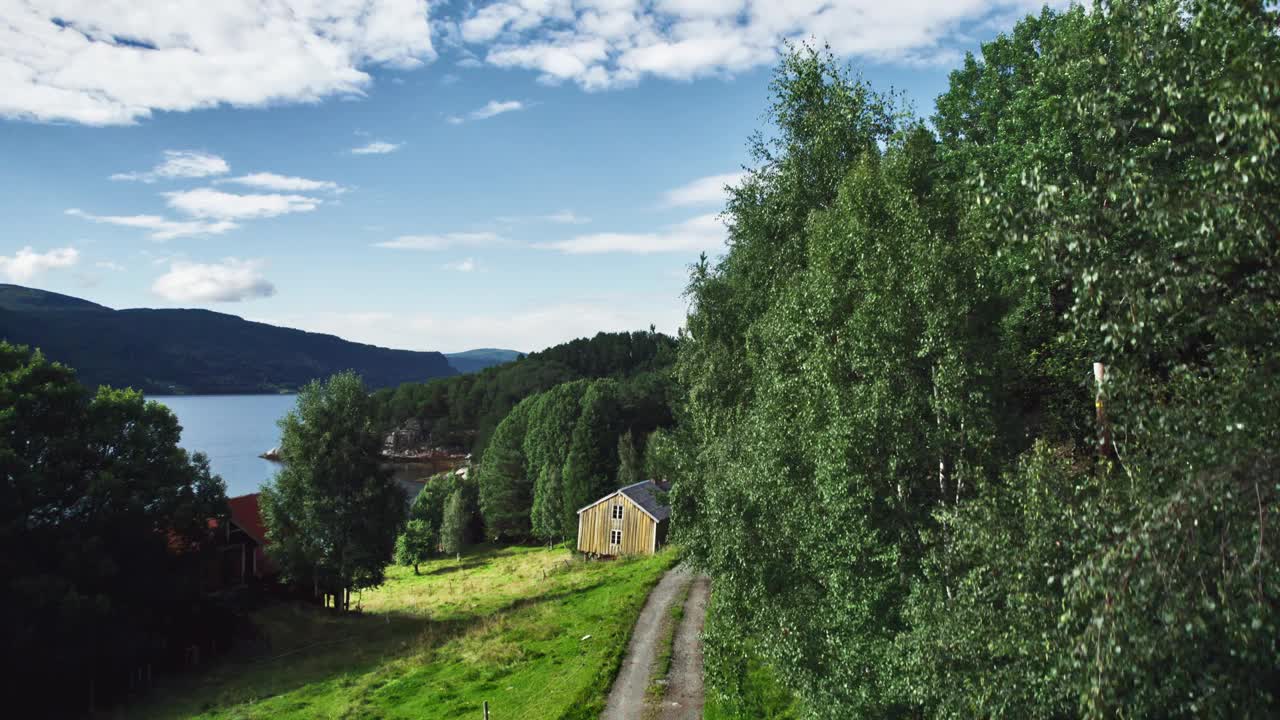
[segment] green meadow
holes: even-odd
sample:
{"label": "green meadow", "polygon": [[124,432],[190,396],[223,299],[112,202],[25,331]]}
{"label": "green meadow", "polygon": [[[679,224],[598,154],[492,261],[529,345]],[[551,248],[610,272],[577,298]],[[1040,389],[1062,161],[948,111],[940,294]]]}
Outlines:
{"label": "green meadow", "polygon": [[552,720],[597,716],[649,590],[676,558],[670,550],[653,557],[607,562],[583,562],[564,548],[478,547],[460,557],[424,563],[416,577],[411,568],[391,567],[386,584],[359,597],[361,612],[344,616],[310,606],[279,604],[261,610],[253,618],[269,638],[270,646],[224,658],[198,672],[173,680],[144,700],[121,710],[124,717],[236,719],[267,718],[482,718],[482,702],[489,701],[491,719]]}

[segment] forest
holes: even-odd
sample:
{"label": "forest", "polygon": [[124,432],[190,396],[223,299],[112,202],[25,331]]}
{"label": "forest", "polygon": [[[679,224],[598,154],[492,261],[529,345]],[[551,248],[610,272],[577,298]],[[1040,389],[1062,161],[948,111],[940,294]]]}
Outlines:
{"label": "forest", "polygon": [[715,578],[706,634],[707,686],[730,704],[747,702],[744,681],[763,665],[796,694],[806,717],[1275,717],[1280,683],[1280,571],[1273,517],[1280,508],[1280,274],[1280,37],[1275,6],[1248,1],[1111,2],[1028,17],[963,62],[929,118],[919,117],[894,94],[871,87],[819,48],[794,47],[777,68],[764,131],[749,141],[753,165],[728,202],[729,250],[696,266],[689,287],[692,309],[678,351],[672,528],[692,558]]}
{"label": "forest", "polygon": [[519,402],[530,396],[572,380],[610,378],[625,379],[632,376],[668,368],[675,363],[675,340],[652,329],[647,332],[599,333],[592,338],[582,338],[548,348],[515,361],[468,374],[418,383],[407,383],[375,392],[376,414],[380,423],[389,430],[409,419],[420,420],[430,445],[457,448],[480,457],[497,426]]}

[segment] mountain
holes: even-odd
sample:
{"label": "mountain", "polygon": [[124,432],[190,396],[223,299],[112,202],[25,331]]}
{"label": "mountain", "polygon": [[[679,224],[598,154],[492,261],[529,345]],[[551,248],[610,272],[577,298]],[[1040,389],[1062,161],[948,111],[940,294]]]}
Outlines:
{"label": "mountain", "polygon": [[524,356],[524,353],[512,350],[488,348],[481,348],[455,353],[445,353],[450,365],[460,373],[466,373],[475,372],[493,366],[502,364],[516,360]]}
{"label": "mountain", "polygon": [[357,370],[372,389],[458,374],[442,353],[396,350],[350,342],[337,337],[248,321],[232,315],[197,309],[133,309],[117,310],[69,296],[14,285],[0,284],[0,339],[40,348],[48,357],[76,369],[80,380],[87,385],[131,386],[153,394],[269,393],[293,391],[310,381],[347,369]]}

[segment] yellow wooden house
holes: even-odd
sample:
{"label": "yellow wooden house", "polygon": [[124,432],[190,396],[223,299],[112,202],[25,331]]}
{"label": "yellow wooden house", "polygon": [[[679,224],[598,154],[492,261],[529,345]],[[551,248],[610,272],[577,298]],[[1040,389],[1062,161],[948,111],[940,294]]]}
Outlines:
{"label": "yellow wooden house", "polygon": [[579,510],[578,551],[592,555],[609,556],[652,554],[665,544],[671,511],[664,498],[666,488],[650,479],[621,488]]}

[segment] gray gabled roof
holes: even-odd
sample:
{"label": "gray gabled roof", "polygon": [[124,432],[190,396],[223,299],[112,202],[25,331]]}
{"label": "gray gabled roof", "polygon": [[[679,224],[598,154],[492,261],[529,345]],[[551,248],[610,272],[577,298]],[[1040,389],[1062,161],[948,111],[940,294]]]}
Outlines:
{"label": "gray gabled roof", "polygon": [[650,480],[646,480],[626,486],[595,501],[577,511],[579,515],[587,509],[595,506],[621,494],[625,495],[640,507],[647,514],[657,522],[665,521],[670,515],[670,508],[659,500],[658,494],[666,491],[667,487]]}
{"label": "gray gabled roof", "polygon": [[670,515],[670,507],[659,500],[659,493],[665,490],[652,480],[645,480],[620,489],[620,493],[624,494],[638,505],[657,521],[666,520]]}

